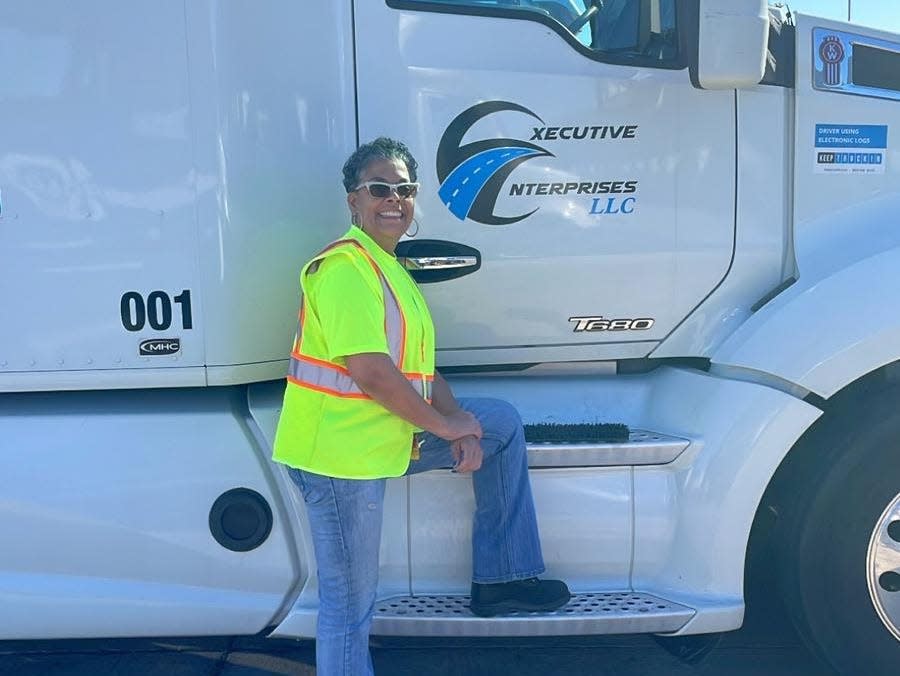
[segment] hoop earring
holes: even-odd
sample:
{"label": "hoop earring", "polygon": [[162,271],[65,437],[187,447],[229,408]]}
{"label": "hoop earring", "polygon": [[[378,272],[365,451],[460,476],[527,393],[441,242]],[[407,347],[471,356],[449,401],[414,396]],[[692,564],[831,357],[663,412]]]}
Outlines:
{"label": "hoop earring", "polygon": [[352,211],[351,216],[351,224],[358,227],[359,223],[358,222],[359,218],[358,214]]}
{"label": "hoop earring", "polygon": [[405,233],[407,237],[413,238],[418,234],[419,228],[419,224],[416,218],[414,217],[411,222],[415,225],[415,230],[411,235],[409,231],[408,229]]}

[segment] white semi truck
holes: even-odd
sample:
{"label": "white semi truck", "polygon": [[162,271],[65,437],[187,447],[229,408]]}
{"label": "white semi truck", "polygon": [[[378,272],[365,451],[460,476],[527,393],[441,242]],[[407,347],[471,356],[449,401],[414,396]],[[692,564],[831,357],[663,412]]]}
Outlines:
{"label": "white semi truck", "polygon": [[748,561],[772,567],[801,636],[843,674],[895,674],[900,647],[900,35],[765,7],[763,0],[269,0],[264,3],[173,0],[137,5],[106,0],[44,1],[0,6],[0,529],[0,639],[244,634],[313,637],[317,602],[315,564],[302,503],[282,467],[269,461],[298,304],[298,272],[304,260],[348,227],[340,164],[358,144],[384,134],[407,141],[420,164],[419,234],[398,247],[427,295],[438,329],[438,364],[459,395],[494,395],[514,402],[528,425],[624,423],[628,435],[530,443],[532,479],[548,573],[566,580],[576,594],[571,605],[555,613],[479,619],[465,608],[470,572],[471,479],[447,470],[388,482],[375,634],[414,636],[645,633],[685,636],[727,631],[742,626]]}

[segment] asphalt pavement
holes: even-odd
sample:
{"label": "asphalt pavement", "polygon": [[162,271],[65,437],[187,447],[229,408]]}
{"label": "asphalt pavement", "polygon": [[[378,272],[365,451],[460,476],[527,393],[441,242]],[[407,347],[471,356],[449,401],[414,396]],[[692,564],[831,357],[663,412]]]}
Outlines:
{"label": "asphalt pavement", "polygon": [[[562,638],[530,640],[398,640],[373,642],[373,654],[378,676],[494,675],[499,674],[530,676],[564,674],[568,676],[635,676],[639,675],[704,676],[825,676],[830,673],[797,644],[777,641],[751,643],[729,636],[697,666],[686,665],[664,651],[650,637],[630,637]],[[0,644],[0,676],[228,676],[315,675],[313,643],[260,639],[203,638],[199,639],[35,642],[25,645],[16,642]]]}

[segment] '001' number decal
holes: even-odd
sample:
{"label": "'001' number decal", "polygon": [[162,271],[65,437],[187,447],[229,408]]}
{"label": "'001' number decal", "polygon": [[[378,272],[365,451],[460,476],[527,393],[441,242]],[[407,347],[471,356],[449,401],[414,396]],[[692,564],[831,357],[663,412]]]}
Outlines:
{"label": "'001' number decal", "polygon": [[130,291],[123,294],[120,301],[120,310],[122,325],[126,330],[134,332],[141,331],[148,322],[152,330],[163,331],[169,329],[172,323],[173,309],[173,302],[180,307],[182,324],[183,329],[188,330],[193,329],[192,322],[191,292],[187,288],[178,295],[171,299],[166,292],[157,290],[147,294],[146,301],[141,293],[134,291]]}

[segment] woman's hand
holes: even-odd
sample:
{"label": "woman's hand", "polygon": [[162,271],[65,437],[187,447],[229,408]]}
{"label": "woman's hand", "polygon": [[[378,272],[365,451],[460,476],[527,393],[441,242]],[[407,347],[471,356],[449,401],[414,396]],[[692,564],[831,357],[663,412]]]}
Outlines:
{"label": "woman's hand", "polygon": [[451,451],[456,463],[454,466],[455,471],[465,473],[477,471],[481,467],[483,458],[483,451],[479,439],[473,436],[468,436],[451,442]]}

